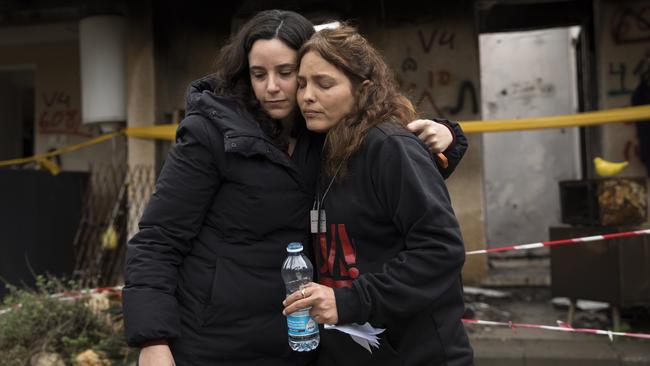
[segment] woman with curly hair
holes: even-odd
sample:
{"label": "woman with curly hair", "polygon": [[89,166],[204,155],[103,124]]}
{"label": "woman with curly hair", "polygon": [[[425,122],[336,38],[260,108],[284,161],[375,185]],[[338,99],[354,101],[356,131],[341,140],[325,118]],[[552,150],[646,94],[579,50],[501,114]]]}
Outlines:
{"label": "woman with curly hair", "polygon": [[309,130],[326,134],[321,180],[317,190],[315,206],[321,211],[318,242],[315,252],[319,284],[311,283],[300,293],[294,293],[285,300],[285,314],[311,307],[310,313],[317,322],[327,324],[369,323],[372,327],[386,329],[380,335],[379,348],[370,352],[348,335],[332,328],[321,331],[321,346],[318,356],[318,365],[439,365],[462,366],[473,364],[473,354],[461,318],[464,308],[460,276],[465,251],[461,234],[444,181],[426,148],[404,125],[417,116],[410,102],[399,93],[389,68],[375,49],[351,27],[342,27],[334,30],[324,30],[314,35],[300,50],[297,100]]}

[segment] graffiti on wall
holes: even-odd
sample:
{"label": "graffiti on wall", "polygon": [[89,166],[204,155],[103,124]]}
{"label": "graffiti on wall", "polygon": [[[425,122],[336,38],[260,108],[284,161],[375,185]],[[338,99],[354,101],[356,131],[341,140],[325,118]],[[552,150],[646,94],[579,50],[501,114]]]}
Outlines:
{"label": "graffiti on wall", "polygon": [[[464,112],[478,115],[479,110],[478,97],[474,82],[463,76],[461,71],[448,69],[444,67],[435,68],[435,58],[453,59],[458,56],[459,49],[456,42],[457,36],[455,32],[445,28],[433,27],[429,29],[416,29],[406,43],[406,54],[399,66],[397,78],[401,88],[410,96],[418,109],[429,109],[435,116],[452,117]],[[437,96],[445,96],[446,103],[439,101]],[[419,58],[413,54],[420,54]]]}
{"label": "graffiti on wall", "polygon": [[77,135],[87,137],[91,135],[82,128],[79,109],[71,104],[71,96],[67,93],[63,91],[54,91],[50,92],[42,93],[40,97],[42,98],[43,106],[42,110],[37,118],[38,134],[60,134]]}
{"label": "graffiti on wall", "polygon": [[454,45],[455,33],[444,29],[433,28],[430,32],[425,32],[420,29],[417,32],[419,40],[423,50],[428,55],[434,46],[443,47],[447,47],[450,49],[454,49]]}
{"label": "graffiti on wall", "polygon": [[643,74],[650,71],[650,50],[647,50],[644,56],[634,62],[630,63],[623,61],[608,63],[608,73],[613,79],[608,90],[608,96],[613,97],[631,95],[638,84]]}
{"label": "graffiti on wall", "polygon": [[619,8],[614,14],[612,18],[611,34],[613,39],[616,44],[629,43],[634,43],[650,41],[650,6],[646,6],[635,9],[630,7]]}
{"label": "graffiti on wall", "polygon": [[[650,1],[629,3],[622,6],[616,6],[606,7],[604,12],[610,37],[603,45],[604,49],[602,63],[605,74],[605,81],[604,85],[606,93],[603,106],[607,108],[646,104],[650,103],[649,86],[645,85],[650,79],[650,5]],[[633,165],[650,160],[650,130],[645,123],[627,123],[622,128],[610,130],[610,142],[608,147],[615,158],[638,162]],[[643,174],[639,170],[637,174]]]}
{"label": "graffiti on wall", "polygon": [[634,142],[630,140],[629,140],[625,142],[623,154],[623,159],[627,161],[631,160],[632,157],[639,157],[639,145]]}

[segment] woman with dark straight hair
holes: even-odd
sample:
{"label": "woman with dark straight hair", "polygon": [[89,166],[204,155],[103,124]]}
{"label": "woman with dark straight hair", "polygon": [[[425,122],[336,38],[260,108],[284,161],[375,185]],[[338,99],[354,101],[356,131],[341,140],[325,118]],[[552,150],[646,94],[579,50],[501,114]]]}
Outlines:
{"label": "woman with dark straight hair", "polygon": [[[294,353],[288,345],[286,320],[281,313],[285,291],[280,271],[288,242],[309,242],[309,217],[324,136],[307,131],[296,106],[297,51],[314,32],[312,24],[299,14],[290,11],[272,10],[259,13],[246,23],[220,51],[216,73],[192,83],[188,91],[186,114],[177,131],[176,143],[170,151],[157,181],[155,191],[140,221],[139,231],[129,240],[125,273],[124,310],[126,335],[129,345],[142,348],[139,360],[141,366],[194,365],[305,365],[313,360],[315,352]],[[427,126],[420,133],[425,140],[432,141],[431,152],[445,150],[452,140],[449,127],[430,121],[419,122]],[[450,162],[444,173],[451,173],[466,148],[463,134],[455,123],[448,126],[456,133],[455,141],[445,152]]]}

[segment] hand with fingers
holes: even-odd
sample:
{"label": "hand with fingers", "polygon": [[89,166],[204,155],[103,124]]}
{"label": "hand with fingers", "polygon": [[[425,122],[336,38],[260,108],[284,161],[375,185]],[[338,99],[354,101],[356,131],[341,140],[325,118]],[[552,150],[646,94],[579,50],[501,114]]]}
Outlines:
{"label": "hand with fingers", "polygon": [[453,136],[451,130],[446,125],[427,119],[420,119],[409,123],[406,128],[417,135],[420,140],[427,146],[431,153],[440,153],[445,151],[450,146],[453,141]]}
{"label": "hand with fingers", "polygon": [[312,282],[302,287],[300,291],[297,291],[287,297],[283,302],[284,307],[283,314],[285,316],[301,309],[310,308],[310,314],[317,323],[324,324],[336,324],[338,321],[338,315],[335,296],[332,288]]}

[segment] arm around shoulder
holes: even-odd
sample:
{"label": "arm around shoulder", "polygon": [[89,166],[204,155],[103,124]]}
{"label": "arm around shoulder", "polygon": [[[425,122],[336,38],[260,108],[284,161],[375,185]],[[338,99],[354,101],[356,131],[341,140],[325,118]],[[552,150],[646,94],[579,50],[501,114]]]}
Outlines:
{"label": "arm around shoulder", "polygon": [[445,168],[440,167],[440,171],[444,179],[447,179],[454,171],[462,159],[468,148],[468,141],[466,136],[459,123],[445,119],[433,119],[437,122],[446,126],[452,133],[453,137],[453,141],[449,147],[442,154],[447,158],[448,164]]}

